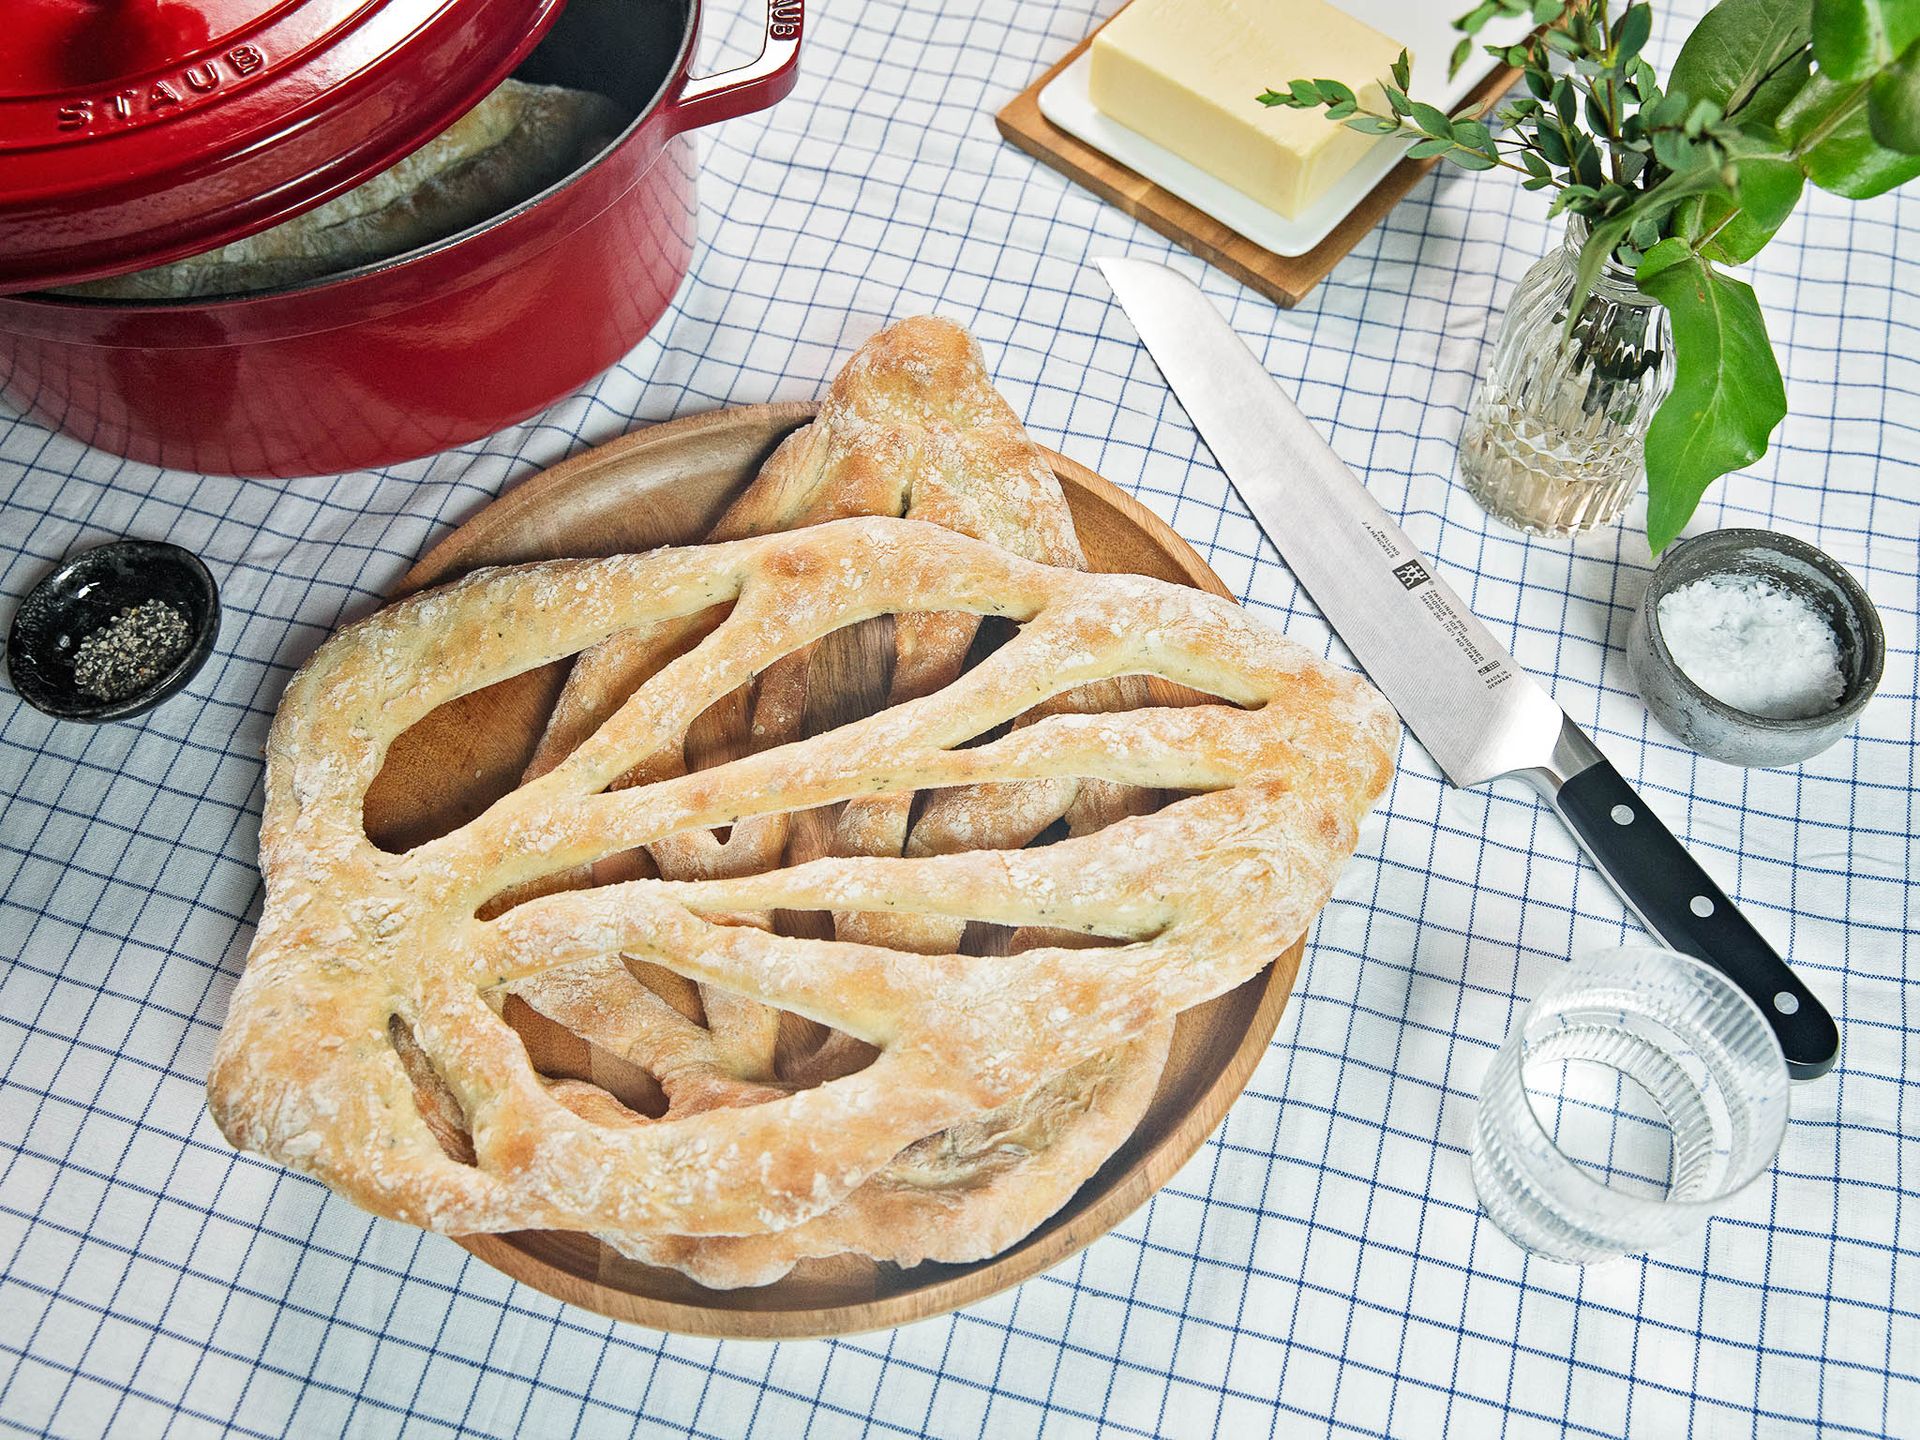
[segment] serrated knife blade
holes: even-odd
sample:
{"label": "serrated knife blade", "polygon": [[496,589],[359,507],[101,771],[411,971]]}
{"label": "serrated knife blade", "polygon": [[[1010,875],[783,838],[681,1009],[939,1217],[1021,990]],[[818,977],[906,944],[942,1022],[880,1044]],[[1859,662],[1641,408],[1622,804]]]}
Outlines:
{"label": "serrated knife blade", "polygon": [[1167,266],[1136,258],[1097,261],[1145,345],[1236,492],[1335,631],[1454,785],[1474,786],[1507,774],[1524,778],[1544,795],[1647,928],[1674,948],[1716,965],[1752,999],[1772,1026],[1795,1078],[1812,1078],[1830,1069],[1837,1055],[1838,1032],[1829,1014],[1545,690],[1524,672],[1424,558],[1195,284]]}

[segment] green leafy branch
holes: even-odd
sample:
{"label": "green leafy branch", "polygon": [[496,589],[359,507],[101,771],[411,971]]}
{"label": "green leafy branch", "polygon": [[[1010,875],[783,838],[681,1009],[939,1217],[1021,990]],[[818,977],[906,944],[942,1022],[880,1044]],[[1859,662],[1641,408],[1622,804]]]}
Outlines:
{"label": "green leafy branch", "polygon": [[1471,105],[1450,115],[1411,98],[1408,56],[1364,96],[1330,79],[1296,80],[1257,97],[1265,105],[1316,110],[1363,133],[1412,138],[1409,154],[1479,171],[1503,168],[1523,174],[1522,188],[1552,192],[1549,214],[1580,214],[1590,226],[1567,316],[1568,332],[1609,259],[1634,267],[1639,287],[1665,307],[1672,323],[1676,379],[1646,438],[1650,545],[1656,553],[1679,534],[1710,482],[1759,458],[1786,409],[1783,386],[1753,291],[1717,268],[1750,260],[1791,216],[1807,183],[1849,198],[1869,198],[1920,175],[1920,0],[1720,0],[1687,37],[1664,84],[1643,53],[1654,23],[1649,0],[1629,0],[1612,14],[1607,0],[1485,0],[1454,23],[1463,36],[1450,57],[1454,74],[1472,57],[1476,37],[1496,18],[1524,18],[1536,28],[1522,42],[1479,48],[1520,71],[1526,90],[1499,109],[1492,125]]}
{"label": "green leafy branch", "polygon": [[1529,167],[1501,153],[1491,132],[1471,106],[1450,117],[1436,107],[1410,100],[1406,92],[1410,82],[1410,59],[1403,49],[1392,68],[1392,83],[1381,86],[1392,113],[1365,108],[1348,85],[1333,79],[1295,79],[1284,92],[1268,90],[1256,98],[1268,107],[1325,108],[1327,116],[1363,133],[1380,136],[1404,133],[1417,141],[1408,153],[1416,159],[1439,155],[1468,170],[1488,170],[1500,165],[1532,177]]}

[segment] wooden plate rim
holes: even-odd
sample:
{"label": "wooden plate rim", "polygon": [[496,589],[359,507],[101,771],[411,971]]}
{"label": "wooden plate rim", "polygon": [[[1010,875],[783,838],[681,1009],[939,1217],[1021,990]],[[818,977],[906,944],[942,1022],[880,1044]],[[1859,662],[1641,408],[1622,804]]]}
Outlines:
{"label": "wooden plate rim", "polygon": [[[1237,1045],[1192,1108],[1082,1212],[1058,1228],[1027,1238],[1013,1249],[905,1293],[855,1302],[779,1310],[719,1308],[645,1296],[578,1275],[522,1248],[513,1233],[456,1235],[450,1238],[491,1267],[554,1298],[624,1322],[692,1336],[728,1339],[820,1338],[862,1333],[933,1317],[982,1301],[1072,1257],[1128,1217],[1196,1153],[1240,1094],[1268,1045],[1289,998],[1305,935],[1255,978],[1264,987]],[[772,430],[783,421],[792,429],[814,418],[819,402],[777,402],[704,412],[650,425],[563,461],[494,499],[434,545],[400,580],[396,593],[406,593],[453,578],[474,546],[516,526],[580,488],[591,487],[608,467],[712,428],[749,425]],[[1047,449],[1046,456],[1063,485],[1122,514],[1170,558],[1196,588],[1235,598],[1192,547],[1159,516],[1084,465]]]}

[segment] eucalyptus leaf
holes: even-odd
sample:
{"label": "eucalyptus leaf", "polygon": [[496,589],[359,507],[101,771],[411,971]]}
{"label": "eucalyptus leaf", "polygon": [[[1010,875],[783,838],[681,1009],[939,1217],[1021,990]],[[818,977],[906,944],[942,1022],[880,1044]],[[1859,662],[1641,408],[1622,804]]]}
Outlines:
{"label": "eucalyptus leaf", "polygon": [[1639,53],[1651,36],[1652,10],[1649,4],[1642,4],[1630,5],[1615,24],[1612,37],[1616,66],[1623,67]]}
{"label": "eucalyptus leaf", "polygon": [[1577,118],[1577,96],[1570,79],[1563,75],[1553,84],[1552,101],[1563,124],[1572,126]]}
{"label": "eucalyptus leaf", "polygon": [[1868,104],[1869,128],[1874,139],[1887,148],[1910,155],[1920,152],[1920,41],[1916,41],[1891,65],[1874,77],[1870,86]]}
{"label": "eucalyptus leaf", "polygon": [[1674,344],[1675,384],[1655,414],[1645,441],[1649,502],[1647,527],[1650,548],[1656,555],[1679,536],[1709,484],[1763,456],[1772,432],[1786,413],[1784,388],[1754,291],[1745,284],[1722,275],[1694,253],[1653,267],[1659,246],[1642,261],[1637,283],[1669,311]]}
{"label": "eucalyptus leaf", "polygon": [[1476,33],[1483,27],[1487,21],[1499,13],[1500,7],[1493,3],[1482,3],[1453,23],[1455,28],[1469,35]]}
{"label": "eucalyptus leaf", "polygon": [[1455,120],[1452,125],[1452,134],[1456,142],[1483,151],[1490,149],[1493,143],[1491,132],[1485,124],[1475,119]]}
{"label": "eucalyptus leaf", "polygon": [[1663,129],[1655,133],[1652,140],[1652,148],[1656,160],[1670,171],[1678,172],[1690,168],[1692,144],[1677,132]]}
{"label": "eucalyptus leaf", "polygon": [[1821,72],[1831,80],[1842,84],[1866,79],[1885,66],[1920,37],[1920,0],[1813,0],[1812,47]]}
{"label": "eucalyptus leaf", "polygon": [[1688,93],[1678,88],[1671,88],[1648,105],[1646,112],[1646,123],[1656,128],[1679,124],[1691,108]]}
{"label": "eucalyptus leaf", "polygon": [[1574,172],[1580,182],[1597,190],[1606,182],[1597,146],[1591,137],[1581,134],[1574,153]]}
{"label": "eucalyptus leaf", "polygon": [[1824,190],[1853,199],[1865,199],[1888,191],[1920,175],[1920,155],[1910,155],[1882,146],[1871,133],[1867,107],[1868,83],[1842,84],[1817,71],[1781,115],[1778,132],[1789,142],[1809,180]]}
{"label": "eucalyptus leaf", "polygon": [[1688,112],[1683,123],[1684,132],[1690,138],[1696,138],[1705,130],[1716,124],[1722,118],[1723,112],[1718,103],[1710,99],[1698,99]]}

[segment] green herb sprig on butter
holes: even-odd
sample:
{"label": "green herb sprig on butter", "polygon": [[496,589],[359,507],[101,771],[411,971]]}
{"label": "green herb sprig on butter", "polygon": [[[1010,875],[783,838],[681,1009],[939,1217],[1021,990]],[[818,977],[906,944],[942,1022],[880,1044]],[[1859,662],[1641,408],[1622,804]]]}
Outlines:
{"label": "green herb sprig on butter", "polygon": [[1256,97],[1267,106],[1325,110],[1328,118],[1369,134],[1416,136],[1410,156],[1435,156],[1468,170],[1512,169],[1526,189],[1552,191],[1551,214],[1578,213],[1590,226],[1568,315],[1575,316],[1610,255],[1634,269],[1639,287],[1669,310],[1674,341],[1675,383],[1647,433],[1648,539],[1655,554],[1678,536],[1710,483],[1760,457],[1786,409],[1784,387],[1753,289],[1719,267],[1751,260],[1792,214],[1807,182],[1845,198],[1868,199],[1920,175],[1920,0],[1723,0],[1691,31],[1663,84],[1642,52],[1652,32],[1652,5],[1629,2],[1610,17],[1607,0],[1485,0],[1454,23],[1463,36],[1451,57],[1455,74],[1473,53],[1476,35],[1495,17],[1527,18],[1540,28],[1518,45],[1481,47],[1523,74],[1527,93],[1501,106],[1489,127],[1479,106],[1448,113],[1411,98],[1405,52],[1382,83],[1388,110],[1366,109],[1348,86],[1327,79],[1298,79]]}

